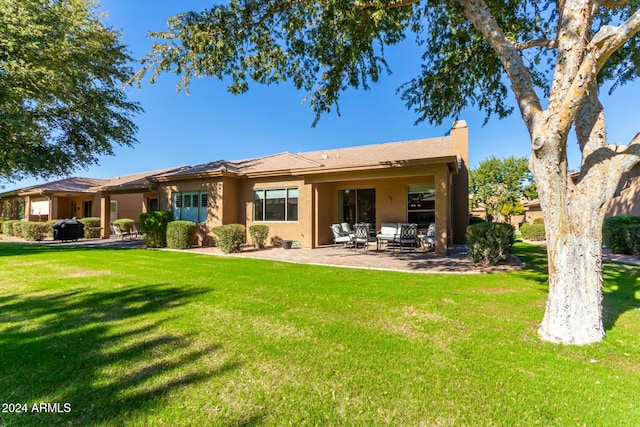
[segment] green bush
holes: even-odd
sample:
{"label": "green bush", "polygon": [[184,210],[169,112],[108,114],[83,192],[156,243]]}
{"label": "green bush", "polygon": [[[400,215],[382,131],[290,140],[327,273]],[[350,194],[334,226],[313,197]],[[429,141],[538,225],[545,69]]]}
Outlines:
{"label": "green bush", "polygon": [[90,227],[100,227],[101,219],[98,217],[87,217],[77,220],[84,225],[84,232],[85,238],[100,238],[100,230],[96,229],[92,230],[87,229]]}
{"label": "green bush", "polygon": [[627,243],[626,234],[623,229],[628,226],[640,224],[640,216],[625,215],[605,217],[603,228],[603,242],[606,247],[614,253],[619,254],[631,254],[632,252]]}
{"label": "green bush", "polygon": [[629,248],[631,253],[635,256],[640,257],[640,225],[629,225],[624,228],[625,235],[628,248]]}
{"label": "green bush", "polygon": [[218,248],[219,246],[224,253],[238,253],[241,249],[241,245],[245,242],[246,236],[245,226],[239,224],[230,224],[216,227],[212,230],[216,237]]}
{"label": "green bush", "polygon": [[189,221],[173,221],[168,223],[166,232],[167,246],[168,248],[177,249],[189,249],[193,244],[196,233],[196,223]]}
{"label": "green bush", "polygon": [[167,239],[166,234],[167,230],[167,226],[173,219],[172,213],[168,211],[152,211],[150,212],[142,213],[139,218],[140,224],[140,230],[144,235],[144,242],[147,247],[167,247]]}
{"label": "green bush", "polygon": [[45,222],[46,226],[46,232],[48,237],[53,238],[54,233],[53,230],[53,225],[59,221],[59,219],[52,219]]}
{"label": "green bush", "polygon": [[24,222],[21,226],[22,237],[26,240],[31,241],[39,241],[43,239],[47,234],[47,226],[45,222]]}
{"label": "green bush", "polygon": [[17,237],[22,237],[22,226],[24,222],[20,220],[16,220],[16,221],[11,222],[11,235]]}
{"label": "green bush", "polygon": [[520,227],[520,231],[524,239],[532,241],[542,241],[546,240],[545,224],[539,224],[533,223],[535,224],[524,224]]}
{"label": "green bush", "polygon": [[9,218],[0,217],[0,233],[3,233],[2,229],[2,225],[4,222],[9,220]]}
{"label": "green bush", "polygon": [[496,265],[501,261],[507,259],[511,253],[513,242],[514,244],[514,229],[510,224],[500,223],[491,223],[487,222],[468,226],[466,234],[467,246],[473,262],[480,262],[484,264]]}
{"label": "green bush", "polygon": [[544,224],[544,218],[535,218],[533,222],[533,224]]}
{"label": "green bush", "polygon": [[119,225],[120,229],[127,232],[132,230],[134,226],[134,221],[133,219],[125,218],[121,218],[114,221],[113,222],[114,225]]}
{"label": "green bush", "polygon": [[260,249],[264,249],[265,245],[269,231],[269,227],[266,225],[253,225],[249,227],[249,233],[251,238],[252,244]]}
{"label": "green bush", "polygon": [[2,233],[9,236],[13,236],[13,223],[17,222],[21,222],[18,220],[7,220],[2,223]]}
{"label": "green bush", "polygon": [[473,216],[469,218],[469,225],[473,225],[475,224],[482,223],[486,222],[486,220],[480,217]]}

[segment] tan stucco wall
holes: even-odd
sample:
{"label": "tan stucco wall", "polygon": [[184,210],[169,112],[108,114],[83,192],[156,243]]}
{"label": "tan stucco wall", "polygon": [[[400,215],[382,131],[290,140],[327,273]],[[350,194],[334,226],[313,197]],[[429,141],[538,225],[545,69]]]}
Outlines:
{"label": "tan stucco wall", "polygon": [[458,244],[464,244],[466,241],[465,235],[468,224],[469,216],[469,203],[468,196],[469,192],[468,181],[468,166],[469,162],[468,149],[468,128],[466,122],[462,120],[455,122],[450,132],[452,151],[460,156],[459,172],[452,176],[452,186],[451,193],[453,214],[452,221],[452,242]]}
{"label": "tan stucco wall", "polygon": [[223,182],[222,178],[209,178],[207,179],[197,179],[181,181],[167,184],[159,185],[157,190],[159,203],[159,209],[164,210],[172,211],[172,193],[177,192],[206,191],[208,195],[207,219],[206,223],[199,224],[197,230],[197,237],[199,244],[209,245],[213,237],[211,231],[213,228],[224,223],[224,219],[222,199],[223,193]]}
{"label": "tan stucco wall", "polygon": [[640,165],[636,165],[631,171],[624,175],[620,182],[619,188],[610,204],[607,212],[607,216],[621,215],[625,214],[632,215],[640,215]]}
{"label": "tan stucco wall", "polygon": [[[144,195],[140,193],[136,194],[115,194],[111,195],[111,201],[118,201],[118,218],[127,218],[132,219],[138,223],[140,215],[143,211],[144,203]],[[99,203],[94,205],[94,210],[97,205],[98,211],[96,216],[100,216],[99,207]]]}
{"label": "tan stucco wall", "polygon": [[[293,178],[280,180],[268,179],[253,179],[243,180],[240,185],[238,199],[243,208],[239,213],[238,222],[246,225],[247,233],[250,226],[254,224],[263,224],[269,227],[268,245],[271,238],[277,236],[283,239],[290,240],[296,240],[304,247],[313,247],[313,187],[309,184],[305,184],[301,178],[291,177]],[[260,189],[291,188],[298,187],[298,221],[280,222],[264,221],[266,222],[255,222],[253,218],[253,191]]]}

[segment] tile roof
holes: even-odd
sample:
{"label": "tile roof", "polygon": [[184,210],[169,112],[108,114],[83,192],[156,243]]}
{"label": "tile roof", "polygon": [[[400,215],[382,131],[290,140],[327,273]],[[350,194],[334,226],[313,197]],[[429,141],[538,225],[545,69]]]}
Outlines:
{"label": "tile roof", "polygon": [[72,177],[25,188],[18,190],[18,193],[25,194],[41,193],[64,192],[70,193],[87,192],[91,188],[106,183],[108,180],[94,178],[78,177]]}
{"label": "tile roof", "polygon": [[295,154],[289,152],[285,152],[263,157],[232,161],[221,160],[190,167],[186,167],[175,173],[160,174],[155,177],[166,179],[232,173],[238,175],[260,174],[293,171],[301,172],[307,169],[316,170],[378,165],[388,163],[425,159],[435,159],[444,158],[456,155],[451,151],[450,137],[434,138],[359,146],[307,152]]}

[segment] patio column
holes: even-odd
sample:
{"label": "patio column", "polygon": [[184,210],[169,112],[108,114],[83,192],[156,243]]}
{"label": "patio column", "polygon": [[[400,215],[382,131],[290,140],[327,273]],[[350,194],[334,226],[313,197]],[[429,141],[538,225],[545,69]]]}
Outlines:
{"label": "patio column", "polygon": [[448,238],[447,234],[448,230],[448,222],[450,205],[449,190],[449,176],[445,166],[442,166],[435,175],[435,225],[436,229],[435,246],[435,253],[442,255],[446,255]]}
{"label": "patio column", "polygon": [[102,239],[106,239],[110,238],[110,229],[109,225],[110,221],[110,195],[102,193],[100,201],[100,225],[101,229],[100,236]]}

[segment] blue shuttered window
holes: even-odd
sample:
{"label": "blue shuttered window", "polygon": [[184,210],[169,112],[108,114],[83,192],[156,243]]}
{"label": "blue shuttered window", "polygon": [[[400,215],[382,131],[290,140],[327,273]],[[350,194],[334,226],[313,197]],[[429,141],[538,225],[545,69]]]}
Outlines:
{"label": "blue shuttered window", "polygon": [[173,194],[173,214],[174,220],[181,220],[190,221],[198,223],[207,221],[207,211],[208,199],[207,192],[181,192]]}

